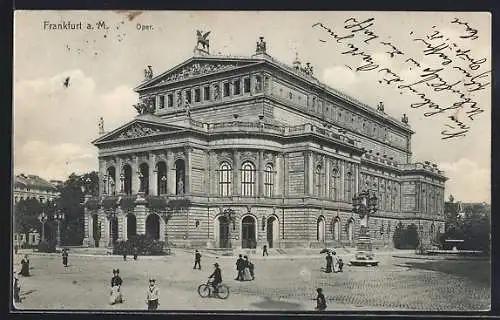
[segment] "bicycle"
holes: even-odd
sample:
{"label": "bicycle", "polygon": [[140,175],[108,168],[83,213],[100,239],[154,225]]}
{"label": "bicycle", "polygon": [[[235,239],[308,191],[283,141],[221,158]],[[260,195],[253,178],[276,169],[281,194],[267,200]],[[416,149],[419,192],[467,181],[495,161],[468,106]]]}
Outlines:
{"label": "bicycle", "polygon": [[229,295],[229,287],[223,284],[218,284],[215,291],[212,285],[210,280],[208,280],[207,283],[202,284],[198,287],[198,291],[199,295],[203,298],[211,296],[215,296],[221,299],[227,299]]}

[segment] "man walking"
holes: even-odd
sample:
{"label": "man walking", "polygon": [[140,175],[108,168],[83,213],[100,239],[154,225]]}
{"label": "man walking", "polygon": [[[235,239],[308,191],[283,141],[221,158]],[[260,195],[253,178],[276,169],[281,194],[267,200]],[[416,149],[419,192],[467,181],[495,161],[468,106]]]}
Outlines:
{"label": "man walking", "polygon": [[236,279],[234,280],[243,281],[244,279],[244,274],[245,262],[241,254],[239,254],[239,258],[237,259],[236,266],[238,274]]}
{"label": "man walking", "polygon": [[155,282],[155,279],[151,278],[149,281],[149,286],[147,292],[147,298],[148,310],[157,310],[159,303],[159,289]]}
{"label": "man walking", "polygon": [[193,269],[196,269],[197,264],[198,265],[198,269],[201,270],[201,263],[200,265],[201,259],[201,255],[198,250],[195,250],[195,261]]}
{"label": "man walking", "polygon": [[264,245],[263,248],[263,256],[268,256],[268,254],[267,245]]}
{"label": "man walking", "polygon": [[332,265],[333,259],[330,253],[331,252],[328,252],[326,258],[326,273],[331,273],[332,271]]}

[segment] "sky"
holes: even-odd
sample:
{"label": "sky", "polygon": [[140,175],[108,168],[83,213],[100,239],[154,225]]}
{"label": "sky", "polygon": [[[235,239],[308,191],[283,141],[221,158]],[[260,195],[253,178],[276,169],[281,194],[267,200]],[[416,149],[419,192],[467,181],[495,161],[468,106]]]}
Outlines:
{"label": "sky", "polygon": [[[310,61],[317,79],[373,107],[383,100],[386,113],[398,119],[405,113],[415,133],[412,138],[412,161],[430,161],[439,165],[447,177],[445,196],[452,194],[457,200],[465,202],[490,202],[491,89],[491,17],[489,13],[419,12],[228,12],[163,11],[147,12],[97,11],[16,11],[14,23],[14,54],[13,153],[14,173],[36,174],[46,179],[64,180],[73,172],[79,174],[98,169],[97,150],[90,142],[98,137],[98,119],[103,116],[105,131],[110,131],[132,120],[136,113],[132,105],[137,102],[137,95],[133,90],[143,79],[143,69],[150,64],[155,74],[161,73],[191,57],[196,43],[196,30],[210,31],[210,49],[212,54],[252,56],[259,36],[265,37],[267,53],[284,63],[291,64],[297,55],[303,63]],[[485,112],[474,115],[472,120],[467,117],[472,104],[427,117],[431,109],[427,106],[416,108],[415,104],[423,101],[407,88],[397,88],[399,84],[411,84],[430,76],[429,69],[450,84],[460,82],[452,87],[464,95],[459,99],[457,94],[431,85],[435,80],[411,86],[444,109],[466,96]],[[444,140],[441,131],[451,124],[450,114],[470,128],[464,136]],[[79,30],[52,30],[50,25],[64,22],[82,26]],[[450,47],[425,56],[426,42],[435,46],[443,42]],[[325,29],[314,25],[319,22],[336,34],[354,36],[337,42]],[[485,85],[480,90],[474,85],[464,86],[472,78]],[[388,82],[383,80],[396,79],[386,71],[391,71],[405,82]],[[377,69],[356,71],[358,67],[369,65],[370,61]],[[65,78],[70,77],[70,87],[62,86]],[[418,63],[418,67],[406,59],[411,57]],[[402,54],[393,54],[392,44]],[[451,62],[441,57],[437,53],[444,53]],[[98,27],[100,20],[107,28]],[[457,54],[456,48],[462,49],[462,54]]]}

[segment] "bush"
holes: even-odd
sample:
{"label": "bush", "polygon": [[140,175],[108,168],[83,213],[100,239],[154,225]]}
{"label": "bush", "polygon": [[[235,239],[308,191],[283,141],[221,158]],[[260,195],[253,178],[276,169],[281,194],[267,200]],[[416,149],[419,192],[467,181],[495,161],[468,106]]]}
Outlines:
{"label": "bush", "polygon": [[394,247],[397,249],[416,249],[419,244],[419,238],[417,229],[416,225],[412,224],[407,226],[406,229],[400,222],[396,227],[393,237]]}
{"label": "bush", "polygon": [[138,255],[165,255],[164,248],[165,243],[166,242],[147,238],[145,235],[137,235],[133,237],[126,241],[117,241],[113,249],[113,254],[122,255],[126,253],[131,256],[134,252],[134,248],[137,248]]}
{"label": "bush", "polygon": [[51,253],[55,253],[56,251],[56,241],[50,240],[48,241],[41,241],[38,245],[38,252]]}

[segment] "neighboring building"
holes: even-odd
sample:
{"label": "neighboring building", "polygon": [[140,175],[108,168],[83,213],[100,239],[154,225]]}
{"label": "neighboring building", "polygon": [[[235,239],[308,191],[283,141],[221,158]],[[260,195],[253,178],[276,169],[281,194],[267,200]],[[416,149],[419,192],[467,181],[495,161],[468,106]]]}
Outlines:
{"label": "neighboring building", "polygon": [[56,185],[41,178],[35,175],[30,175],[20,174],[15,176],[14,181],[13,198],[15,203],[22,199],[34,198],[41,202],[45,203],[48,200],[52,200],[56,199],[59,195]]}
{"label": "neighboring building", "polygon": [[19,233],[14,233],[14,245],[16,245],[20,247],[24,245],[25,244],[27,244],[31,246],[35,246],[39,244],[40,240],[40,235],[38,231],[33,229],[31,229],[27,234]]}
{"label": "neighboring building", "polygon": [[[142,102],[135,106],[141,114],[128,123],[103,135],[92,143],[99,149],[100,199],[88,199],[85,214],[85,244],[106,246],[119,239],[124,240],[135,234],[143,234],[181,246],[238,247],[249,248],[266,244],[270,247],[292,247],[355,246],[360,218],[352,212],[352,197],[364,189],[376,194],[379,200],[379,210],[369,218],[369,226],[375,246],[392,245],[392,235],[398,223],[418,225],[421,238],[428,243],[438,228],[444,228],[444,173],[431,163],[411,163],[411,131],[406,115],[400,120],[385,114],[383,104],[374,109],[320,82],[314,77],[312,67],[297,60],[289,67],[266,54],[266,44],[261,37],[255,54],[250,57],[211,56],[207,50],[197,48],[193,57],[169,70],[153,77],[151,68],[145,71],[146,80],[135,89]],[[152,195],[171,200],[189,199],[188,208],[175,210],[167,224],[152,208]],[[122,205],[116,209],[108,204],[117,200]],[[125,205],[125,200],[132,201],[137,198],[135,206]]]}

